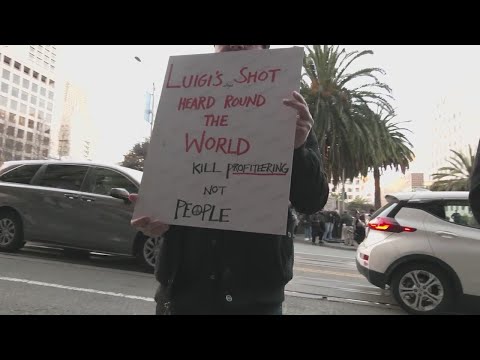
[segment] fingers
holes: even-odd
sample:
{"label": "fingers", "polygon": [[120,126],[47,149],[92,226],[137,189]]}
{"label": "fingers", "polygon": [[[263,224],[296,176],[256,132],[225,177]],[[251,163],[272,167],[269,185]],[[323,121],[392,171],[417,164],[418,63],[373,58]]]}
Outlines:
{"label": "fingers", "polygon": [[308,106],[308,105],[305,99],[304,98],[299,92],[295,91],[292,94],[295,99],[300,102],[307,106]]}
{"label": "fingers", "polygon": [[136,228],[143,228],[147,226],[150,222],[150,218],[148,217],[140,217],[142,218],[134,219],[131,221],[131,225]]}

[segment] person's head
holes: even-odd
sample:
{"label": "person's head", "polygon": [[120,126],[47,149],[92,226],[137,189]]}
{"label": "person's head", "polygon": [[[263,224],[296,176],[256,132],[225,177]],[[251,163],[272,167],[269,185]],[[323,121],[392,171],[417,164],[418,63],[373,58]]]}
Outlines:
{"label": "person's head", "polygon": [[359,220],[364,221],[365,221],[365,214],[361,214],[359,217]]}
{"label": "person's head", "polygon": [[233,51],[250,50],[258,50],[267,49],[271,46],[269,45],[214,45],[216,54],[217,53]]}
{"label": "person's head", "polygon": [[369,212],[370,216],[371,215],[376,211],[374,209],[370,209]]}

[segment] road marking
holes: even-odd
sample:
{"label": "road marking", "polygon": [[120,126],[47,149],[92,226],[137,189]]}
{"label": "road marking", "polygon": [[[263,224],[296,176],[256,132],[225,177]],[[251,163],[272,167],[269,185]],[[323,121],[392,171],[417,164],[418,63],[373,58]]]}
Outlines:
{"label": "road marking", "polygon": [[306,272],[319,273],[332,275],[336,275],[348,277],[359,278],[364,278],[362,275],[358,274],[353,274],[341,272],[330,271],[326,270],[312,269],[302,267],[298,267],[294,266],[294,270]]}
{"label": "road marking", "polygon": [[154,299],[145,297],[138,296],[112,292],[108,292],[99,290],[85,288],[81,288],[56,284],[49,283],[16,278],[4,277],[0,277],[0,280],[12,282],[24,283],[33,285],[56,288],[70,290],[89,293],[119,297],[130,299],[139,300],[150,302],[154,302]]}

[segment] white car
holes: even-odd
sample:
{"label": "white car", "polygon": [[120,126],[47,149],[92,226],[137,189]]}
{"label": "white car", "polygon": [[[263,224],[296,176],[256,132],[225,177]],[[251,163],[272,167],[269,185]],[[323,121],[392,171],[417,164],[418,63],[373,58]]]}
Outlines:
{"label": "white car", "polygon": [[386,196],[388,203],[374,214],[368,225],[366,238],[358,247],[356,257],[357,268],[373,285],[383,288],[389,286],[398,304],[410,314],[434,314],[447,312],[454,305],[477,303],[480,298],[480,226],[473,217],[468,200],[468,192],[412,192],[395,194]]}

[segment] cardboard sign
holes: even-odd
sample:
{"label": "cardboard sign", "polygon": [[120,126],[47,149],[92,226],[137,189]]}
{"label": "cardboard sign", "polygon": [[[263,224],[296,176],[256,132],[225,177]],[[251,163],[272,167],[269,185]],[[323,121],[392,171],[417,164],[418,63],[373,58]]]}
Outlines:
{"label": "cardboard sign", "polygon": [[167,224],[273,234],[286,234],[287,215],[296,123],[296,111],[282,104],[283,99],[292,97],[292,92],[299,89],[304,49],[296,47],[287,49],[241,51],[202,55],[178,56],[170,58],[159,104],[139,195],[133,218],[147,216]]}

